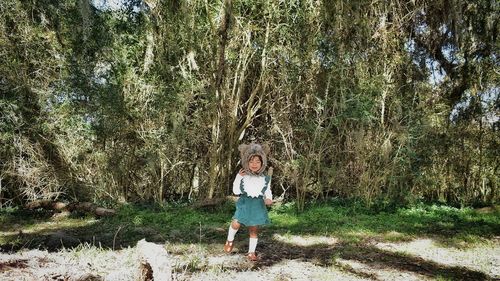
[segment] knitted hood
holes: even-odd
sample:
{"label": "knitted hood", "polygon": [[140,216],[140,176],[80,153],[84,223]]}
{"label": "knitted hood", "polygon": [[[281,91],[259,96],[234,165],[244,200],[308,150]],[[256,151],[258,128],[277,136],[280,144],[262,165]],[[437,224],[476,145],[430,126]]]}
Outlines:
{"label": "knitted hood", "polygon": [[[242,166],[246,174],[255,175],[262,175],[266,168],[267,164],[267,155],[270,151],[269,146],[265,144],[261,145],[256,143],[252,143],[247,145],[242,143],[238,148],[240,152]],[[262,165],[260,169],[254,174],[249,168],[249,162],[252,156],[257,155],[262,158]]]}

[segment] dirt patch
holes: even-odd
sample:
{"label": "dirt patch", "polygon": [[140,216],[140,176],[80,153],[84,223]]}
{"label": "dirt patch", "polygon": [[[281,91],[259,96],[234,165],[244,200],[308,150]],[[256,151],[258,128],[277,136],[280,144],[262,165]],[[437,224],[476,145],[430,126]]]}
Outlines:
{"label": "dirt patch", "polygon": [[18,268],[22,269],[27,267],[27,260],[9,260],[11,261],[1,262],[0,263],[0,273],[2,273],[6,271]]}

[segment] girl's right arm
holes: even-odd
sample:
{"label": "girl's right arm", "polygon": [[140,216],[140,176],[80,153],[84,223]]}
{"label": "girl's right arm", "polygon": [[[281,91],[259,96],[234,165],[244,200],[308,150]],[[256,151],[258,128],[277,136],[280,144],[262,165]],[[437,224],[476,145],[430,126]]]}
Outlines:
{"label": "girl's right arm", "polygon": [[233,193],[236,195],[240,195],[241,193],[240,186],[243,179],[243,177],[245,174],[243,169],[241,169],[238,174],[237,174],[235,179],[233,183]]}

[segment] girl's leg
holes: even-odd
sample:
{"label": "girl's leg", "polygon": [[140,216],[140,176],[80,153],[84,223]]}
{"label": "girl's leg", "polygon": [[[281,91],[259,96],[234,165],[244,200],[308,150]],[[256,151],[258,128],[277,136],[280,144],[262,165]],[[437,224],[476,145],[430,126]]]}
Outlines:
{"label": "girl's leg", "polygon": [[233,247],[234,237],[241,225],[239,224],[237,220],[233,220],[229,228],[228,233],[227,240],[224,246],[224,251],[228,253],[229,253],[232,251]]}
{"label": "girl's leg", "polygon": [[237,220],[233,220],[229,228],[228,234],[227,241],[233,241],[235,236],[235,235],[239,229],[241,225]]}
{"label": "girl's leg", "polygon": [[231,225],[233,228],[234,229],[238,230],[240,228],[241,224],[235,219],[234,219],[231,224]]}
{"label": "girl's leg", "polygon": [[249,233],[249,237],[250,235],[249,242],[249,248],[248,252],[251,253],[255,253],[256,245],[257,247],[258,237],[258,227],[256,226],[250,226],[248,227]]}

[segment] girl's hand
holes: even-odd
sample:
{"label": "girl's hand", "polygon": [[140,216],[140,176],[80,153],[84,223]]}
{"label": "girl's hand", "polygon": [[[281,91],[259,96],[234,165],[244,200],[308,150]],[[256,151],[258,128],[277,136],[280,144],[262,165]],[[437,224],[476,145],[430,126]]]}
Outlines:
{"label": "girl's hand", "polygon": [[244,169],[240,169],[239,171],[239,175],[241,176],[245,176],[245,170]]}
{"label": "girl's hand", "polygon": [[265,199],[265,201],[264,199],[265,205],[269,206],[272,205],[273,201],[270,199]]}

